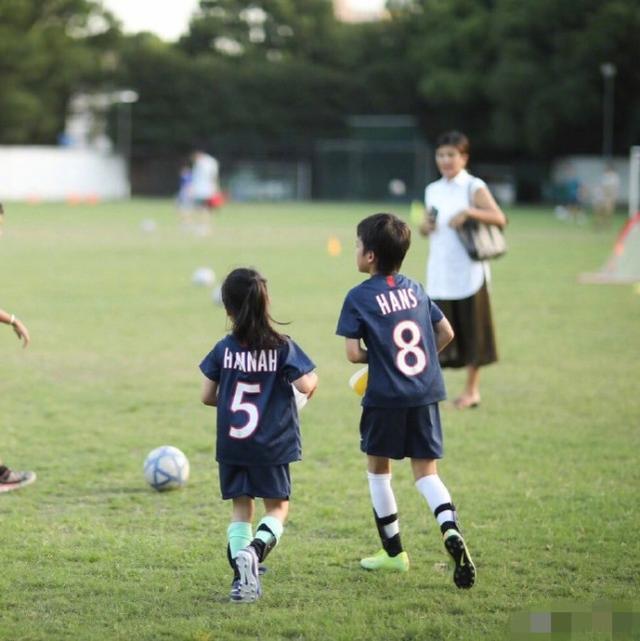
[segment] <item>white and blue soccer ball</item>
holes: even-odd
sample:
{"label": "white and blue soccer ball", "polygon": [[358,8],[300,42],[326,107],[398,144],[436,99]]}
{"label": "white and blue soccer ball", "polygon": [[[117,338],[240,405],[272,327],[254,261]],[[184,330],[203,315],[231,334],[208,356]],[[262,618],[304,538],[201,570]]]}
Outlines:
{"label": "white and blue soccer ball", "polygon": [[192,277],[192,284],[199,286],[209,287],[213,285],[215,281],[215,274],[214,270],[209,267],[199,267],[193,272]]}
{"label": "white and blue soccer ball", "polygon": [[146,458],[144,464],[144,475],[147,482],[157,491],[164,491],[179,488],[186,484],[189,477],[190,468],[188,459],[181,450],[172,446],[166,445],[157,448],[151,451]]}

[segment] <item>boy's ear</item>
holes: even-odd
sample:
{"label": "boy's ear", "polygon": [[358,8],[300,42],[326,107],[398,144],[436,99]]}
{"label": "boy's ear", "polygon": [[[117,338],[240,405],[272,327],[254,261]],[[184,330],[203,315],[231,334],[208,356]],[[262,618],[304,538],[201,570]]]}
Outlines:
{"label": "boy's ear", "polygon": [[371,264],[375,262],[376,261],[376,257],[374,252],[372,251],[374,250],[370,250],[366,252],[365,257],[368,263]]}

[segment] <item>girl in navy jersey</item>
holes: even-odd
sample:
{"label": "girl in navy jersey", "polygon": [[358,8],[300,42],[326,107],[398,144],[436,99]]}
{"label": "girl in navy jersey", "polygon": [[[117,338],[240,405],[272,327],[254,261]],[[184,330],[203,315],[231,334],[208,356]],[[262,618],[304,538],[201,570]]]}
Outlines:
{"label": "girl in navy jersey", "polygon": [[[252,602],[261,596],[259,564],[280,540],[287,515],[291,488],[289,464],[301,458],[301,441],[297,407],[293,388],[310,398],[317,386],[315,365],[291,338],[275,331],[269,312],[269,300],[265,279],[254,269],[240,268],[232,271],[222,284],[222,298],[225,309],[232,323],[232,332],[217,343],[199,366],[204,376],[202,403],[217,407],[216,459],[219,467],[220,486],[223,499],[231,499],[233,504],[232,517],[227,533],[228,539],[227,553],[234,575],[230,597],[233,602]],[[253,535],[254,500],[258,497],[264,500],[265,512]]]}

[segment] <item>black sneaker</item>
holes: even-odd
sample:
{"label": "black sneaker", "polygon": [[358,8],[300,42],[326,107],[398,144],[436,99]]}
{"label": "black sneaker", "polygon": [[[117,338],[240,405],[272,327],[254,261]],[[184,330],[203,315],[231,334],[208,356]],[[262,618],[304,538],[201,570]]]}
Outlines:
{"label": "black sneaker", "polygon": [[0,493],[15,490],[33,483],[36,479],[36,473],[29,471],[14,471],[6,467],[0,476]]}
{"label": "black sneaker", "polygon": [[456,530],[451,529],[446,531],[443,537],[446,550],[452,558],[455,564],[453,579],[456,586],[462,589],[469,589],[474,585],[476,576],[476,570],[462,535]]}

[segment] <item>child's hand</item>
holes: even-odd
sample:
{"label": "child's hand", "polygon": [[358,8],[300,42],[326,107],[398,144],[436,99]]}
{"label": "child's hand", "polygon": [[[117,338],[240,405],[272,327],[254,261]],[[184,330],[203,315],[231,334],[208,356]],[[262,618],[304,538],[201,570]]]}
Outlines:
{"label": "child's hand", "polygon": [[12,325],[14,331],[20,340],[21,339],[23,342],[23,348],[26,348],[30,342],[30,338],[29,333],[26,327],[20,320],[16,318],[13,322]]}

